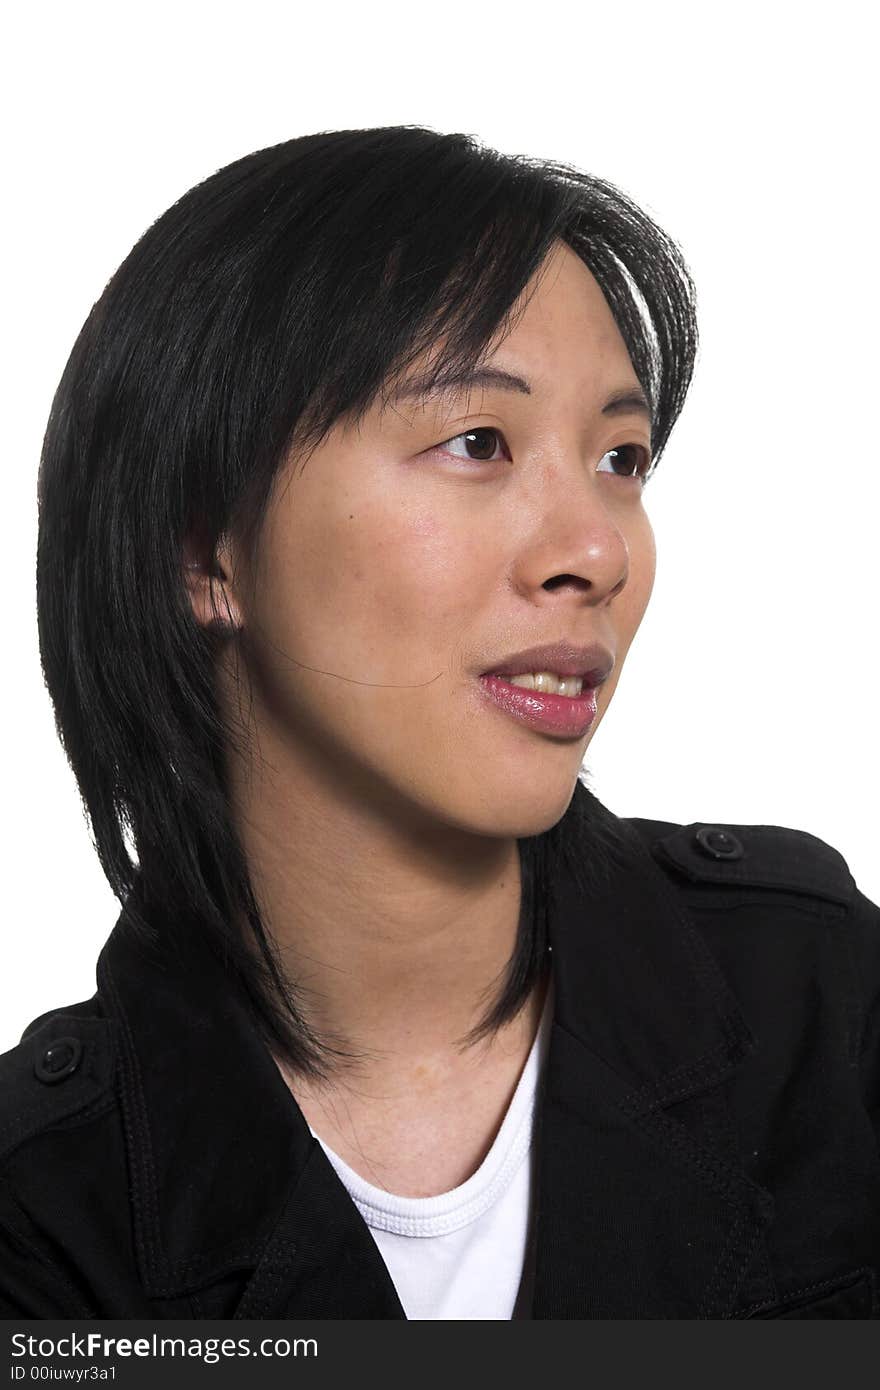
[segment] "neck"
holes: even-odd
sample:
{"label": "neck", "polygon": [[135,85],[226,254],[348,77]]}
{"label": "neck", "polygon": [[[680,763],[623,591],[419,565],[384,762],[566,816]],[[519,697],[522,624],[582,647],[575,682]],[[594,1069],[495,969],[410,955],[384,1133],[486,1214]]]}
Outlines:
{"label": "neck", "polygon": [[[393,1082],[419,1065],[448,1072],[473,1066],[474,1052],[462,1044],[497,998],[518,936],[521,895],[519,850],[515,839],[497,840],[440,824],[405,807],[379,804],[360,787],[343,788],[309,766],[308,758],[260,734],[261,758],[244,766],[237,756],[229,762],[229,785],[234,817],[267,933],[276,941],[304,1018],[315,1034],[354,1056],[358,1081]],[[535,1001],[490,1043],[505,1046],[535,1032]]]}

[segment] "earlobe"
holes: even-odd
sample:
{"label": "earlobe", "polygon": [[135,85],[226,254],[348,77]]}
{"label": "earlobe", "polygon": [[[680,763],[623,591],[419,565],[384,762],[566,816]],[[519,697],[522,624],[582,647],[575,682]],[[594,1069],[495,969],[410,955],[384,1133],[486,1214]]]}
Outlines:
{"label": "earlobe", "polygon": [[240,629],[243,625],[241,612],[235,594],[230,559],[223,537],[210,561],[204,556],[194,538],[189,536],[184,544],[182,570],[194,618],[199,625],[209,629],[230,632]]}

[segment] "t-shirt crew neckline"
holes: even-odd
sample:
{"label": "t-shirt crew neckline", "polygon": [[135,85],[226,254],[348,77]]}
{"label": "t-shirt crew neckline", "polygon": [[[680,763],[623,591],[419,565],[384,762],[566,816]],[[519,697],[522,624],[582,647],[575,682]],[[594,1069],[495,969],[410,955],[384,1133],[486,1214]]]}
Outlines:
{"label": "t-shirt crew neckline", "polygon": [[538,1030],[502,1123],[488,1153],[476,1171],[460,1185],[443,1193],[426,1197],[403,1196],[390,1193],[370,1183],[354,1170],[311,1129],[365,1221],[372,1229],[416,1238],[448,1235],[476,1221],[493,1206],[510,1185],[530,1150],[538,1079],[543,1069],[553,1012],[553,979],[550,975]]}

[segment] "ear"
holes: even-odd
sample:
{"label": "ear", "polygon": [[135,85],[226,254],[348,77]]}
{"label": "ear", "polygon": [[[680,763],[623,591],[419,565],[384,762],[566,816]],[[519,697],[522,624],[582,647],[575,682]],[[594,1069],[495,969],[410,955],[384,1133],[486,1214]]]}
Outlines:
{"label": "ear", "polygon": [[243,627],[243,617],[235,582],[236,565],[233,549],[227,537],[223,536],[212,555],[208,554],[197,533],[193,532],[185,540],[183,551],[183,573],[194,617],[199,625],[211,629],[231,633]]}

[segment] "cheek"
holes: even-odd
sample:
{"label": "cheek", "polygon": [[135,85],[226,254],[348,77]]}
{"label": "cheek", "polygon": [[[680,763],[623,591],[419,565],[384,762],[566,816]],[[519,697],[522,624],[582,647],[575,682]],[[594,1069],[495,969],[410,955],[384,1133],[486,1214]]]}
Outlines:
{"label": "cheek", "polygon": [[629,567],[630,581],[627,587],[630,589],[630,607],[636,628],[641,621],[650,599],[654,584],[656,572],[656,548],[653,530],[646,515],[642,512],[641,523],[629,540],[630,563]]}
{"label": "cheek", "polygon": [[433,510],[403,511],[362,500],[352,502],[334,515],[324,507],[307,527],[289,528],[282,544],[276,544],[264,591],[263,622],[274,642],[289,649],[294,640],[306,649],[317,664],[332,655],[336,670],[352,671],[361,666],[381,675],[384,660],[392,673],[407,652],[409,667],[421,652],[443,652],[461,630],[469,603],[480,589],[478,569],[484,552],[477,540],[461,536]]}
{"label": "cheek", "polygon": [[448,645],[450,636],[461,630],[475,594],[481,592],[480,571],[486,565],[485,550],[476,538],[427,509],[406,517],[384,518],[365,551],[361,546],[349,559],[361,576],[357,595],[363,615],[375,629],[381,628],[384,642],[418,639],[419,647],[435,648]]}

